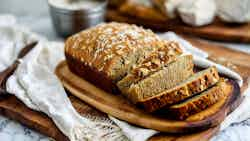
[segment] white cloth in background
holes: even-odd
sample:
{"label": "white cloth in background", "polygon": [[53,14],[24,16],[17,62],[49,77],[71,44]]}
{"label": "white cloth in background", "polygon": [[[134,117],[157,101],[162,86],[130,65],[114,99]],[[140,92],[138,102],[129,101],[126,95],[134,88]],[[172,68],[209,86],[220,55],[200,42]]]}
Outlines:
{"label": "white cloth in background", "polygon": [[186,1],[178,0],[158,0],[154,2],[156,3],[160,3],[159,6],[166,15],[171,18],[177,17],[177,15],[181,18],[183,22],[189,25],[194,26],[201,26],[209,24],[213,22],[216,16],[218,16],[223,22],[228,23],[246,23],[250,21],[250,0],[184,0]]}
{"label": "white cloth in background", "polygon": [[16,18],[11,15],[0,15],[0,71],[2,71],[7,67],[11,65],[17,57],[18,54],[23,47],[28,44],[36,40],[41,40],[42,38],[35,34],[29,31],[29,29],[20,26],[16,24]]}
{"label": "white cloth in background", "polygon": [[14,26],[12,25],[16,24],[16,19],[13,15],[9,14],[3,14],[1,15],[0,16],[0,26]]}
{"label": "white cloth in background", "polygon": [[173,18],[180,17],[181,20],[185,23],[192,26],[202,26],[210,24],[213,20],[216,15],[217,8],[216,10],[216,4],[214,0],[168,0],[157,0],[152,2],[162,10],[160,11],[164,12],[167,17]]}
{"label": "white cloth in background", "polygon": [[216,15],[216,4],[214,0],[187,0],[182,2],[181,2],[177,9],[178,12],[180,17],[184,23],[185,23],[192,26],[202,26],[207,25],[213,22],[214,18]]}
{"label": "white cloth in background", "polygon": [[217,10],[218,8],[217,14],[220,19],[226,22],[233,23],[245,23],[250,22],[250,0],[216,0]]}
{"label": "white cloth in background", "polygon": [[[102,140],[127,140],[121,133],[120,128],[122,129],[124,135],[125,135],[132,141],[143,141],[147,139],[158,132],[150,129],[144,129],[131,125],[126,122],[118,120],[112,117],[110,117],[119,127],[112,125],[114,124],[92,121],[89,119],[79,116],[75,111],[67,97],[63,88],[59,81],[57,79],[53,72],[55,67],[58,62],[64,59],[63,54],[62,44],[45,41],[41,41],[23,60],[13,76],[8,80],[7,85],[8,90],[12,92],[30,108],[46,113],[50,117],[51,117],[61,131],[73,141],[78,140],[72,136],[73,134],[82,139],[90,138],[93,140],[99,140],[102,133],[112,133],[102,137]],[[207,57],[207,54],[199,50],[194,48],[187,42],[172,33],[168,33],[163,36],[169,39],[178,40],[184,46],[187,53],[193,53],[197,58],[202,60]],[[239,120],[236,118],[226,118],[227,123],[224,126],[225,129],[229,124]],[[236,114],[240,115],[243,111],[239,108],[234,112],[236,116],[231,116],[232,114],[228,117],[238,117]],[[241,80],[236,74],[231,76],[236,79],[240,84]],[[86,130],[72,130],[80,128],[71,128],[76,124],[81,128]],[[113,128],[112,130],[102,130],[104,126],[109,126]],[[250,112],[245,111],[247,119]],[[247,105],[244,99],[243,104]],[[228,70],[229,74],[233,71]],[[20,41],[12,41],[15,43]],[[170,36],[175,37],[174,39]]]}

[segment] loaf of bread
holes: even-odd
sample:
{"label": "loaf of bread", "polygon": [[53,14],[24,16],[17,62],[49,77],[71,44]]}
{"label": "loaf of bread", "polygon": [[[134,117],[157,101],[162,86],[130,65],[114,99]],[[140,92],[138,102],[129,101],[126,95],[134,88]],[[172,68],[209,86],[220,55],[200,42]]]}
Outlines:
{"label": "loaf of bread", "polygon": [[193,114],[201,111],[212,105],[225,96],[225,82],[217,82],[220,80],[216,67],[211,67],[194,74],[193,69],[194,67],[192,55],[183,55],[180,45],[176,42],[163,40],[151,31],[132,25],[112,22],[112,23],[101,24],[95,27],[83,31],[68,38],[65,44],[65,54],[68,66],[72,72],[109,92],[115,93],[120,92],[136,105],[141,105],[147,112],[153,112],[162,109],[167,109],[174,114],[176,118],[182,120]]}
{"label": "loaf of bread", "polygon": [[162,48],[164,47],[171,50],[175,50],[177,52],[182,52],[178,47],[174,49],[170,47],[167,41],[161,39],[155,34],[152,31],[143,29],[143,28],[132,25],[120,23],[116,23],[112,22],[114,23],[101,24],[97,26],[83,31],[70,37],[66,40],[65,47],[65,54],[68,66],[71,71],[105,90],[109,92],[117,92],[116,82],[123,78],[133,67],[139,64],[153,52],[157,50],[157,48]]}
{"label": "loaf of bread", "polygon": [[222,99],[227,96],[229,87],[227,83],[222,80],[222,81],[217,83],[216,85],[211,88],[208,89],[201,93],[178,104],[171,106],[167,109],[165,110],[169,111],[169,114],[176,119],[183,120],[192,115],[202,111],[202,110],[206,109],[212,105],[216,103],[221,99]]}
{"label": "loaf of bread", "polygon": [[219,81],[219,77],[217,69],[215,67],[211,67],[207,69],[194,74],[194,75],[189,78],[176,86],[174,88],[168,89],[156,95],[143,100],[137,103],[142,106],[145,110],[149,112],[153,112],[163,107],[164,107],[175,104],[190,97],[203,91],[217,83]]}
{"label": "loaf of bread", "polygon": [[[139,76],[135,74],[130,74],[118,82],[118,86],[124,95],[130,99],[133,103],[137,103],[145,100],[159,94],[161,92],[167,89],[169,89],[175,86],[179,83],[185,80],[193,74],[193,62],[191,54],[186,56],[182,56],[178,57],[175,61],[169,64],[165,67],[163,67],[159,70],[144,78],[143,77],[140,81],[140,76]],[[152,70],[147,68],[143,68],[143,69],[148,71],[149,72],[153,71],[154,69]],[[140,66],[139,69],[140,71]],[[138,69],[137,67],[136,70]],[[127,85],[130,84],[129,86]]]}

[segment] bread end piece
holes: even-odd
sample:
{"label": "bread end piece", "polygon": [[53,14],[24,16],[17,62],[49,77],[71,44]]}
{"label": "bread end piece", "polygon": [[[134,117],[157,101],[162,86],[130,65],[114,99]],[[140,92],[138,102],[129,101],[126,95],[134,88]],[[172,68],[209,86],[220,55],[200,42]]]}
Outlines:
{"label": "bread end piece", "polygon": [[177,103],[188,98],[201,92],[212,86],[218,82],[220,78],[217,70],[216,67],[211,67],[207,69],[199,72],[195,74],[175,87],[164,91],[159,94],[139,102],[138,101],[138,105],[142,106],[145,110],[149,112],[153,112],[163,107],[169,106]]}
{"label": "bread end piece", "polygon": [[183,120],[190,116],[200,112],[208,108],[219,101],[220,100],[228,96],[228,89],[230,89],[230,87],[226,82],[222,81],[223,82],[219,82],[214,86],[213,87],[206,90],[200,94],[193,97],[179,104],[174,105],[165,110],[167,110],[170,112],[171,116],[175,118],[176,119]]}

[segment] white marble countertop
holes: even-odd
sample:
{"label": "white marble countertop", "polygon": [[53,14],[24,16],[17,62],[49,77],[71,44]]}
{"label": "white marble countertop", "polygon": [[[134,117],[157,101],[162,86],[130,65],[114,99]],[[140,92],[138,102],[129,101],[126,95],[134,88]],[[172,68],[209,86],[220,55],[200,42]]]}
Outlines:
{"label": "white marble countertop", "polygon": [[[34,0],[1,0],[0,5],[0,14],[7,13],[15,14],[18,18],[19,23],[27,26],[33,30],[33,31],[38,33],[46,37],[51,40],[63,40],[55,34],[48,12],[46,0],[36,0],[34,3]],[[0,141],[47,141],[52,140],[16,122],[0,115]],[[236,123],[232,125],[220,134],[223,138],[222,137],[221,141],[250,141],[250,138],[248,138],[247,134],[250,134],[250,119],[247,120],[240,123]],[[226,44],[227,48],[228,47],[246,52],[250,54],[250,45],[244,44]],[[230,133],[237,133],[237,136],[234,138],[230,137]],[[30,3],[29,4],[30,9],[24,8],[26,3]],[[11,6],[12,8],[8,8]],[[246,132],[239,132],[244,131]],[[221,43],[224,44],[226,43]]]}
{"label": "white marble countertop", "polygon": [[3,141],[48,141],[53,140],[36,132],[14,121],[2,116],[0,116],[0,140]]}

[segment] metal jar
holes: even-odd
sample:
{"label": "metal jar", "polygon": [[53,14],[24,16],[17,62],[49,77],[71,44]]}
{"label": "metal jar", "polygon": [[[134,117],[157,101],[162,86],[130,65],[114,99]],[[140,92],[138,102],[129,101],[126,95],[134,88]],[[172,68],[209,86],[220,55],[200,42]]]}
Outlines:
{"label": "metal jar", "polygon": [[98,24],[104,22],[105,18],[106,9],[107,5],[107,1],[106,0],[102,0],[98,6],[93,8],[83,9],[79,9],[75,10],[59,8],[49,3],[50,12],[53,24],[57,34],[63,37],[67,37],[78,32],[82,30]]}

